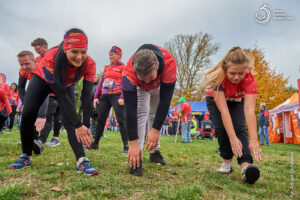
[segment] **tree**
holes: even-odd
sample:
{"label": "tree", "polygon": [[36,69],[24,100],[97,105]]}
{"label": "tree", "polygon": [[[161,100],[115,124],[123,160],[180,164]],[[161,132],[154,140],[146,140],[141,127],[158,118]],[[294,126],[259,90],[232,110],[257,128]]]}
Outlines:
{"label": "tree", "polygon": [[200,88],[199,85],[202,78],[202,74],[205,70],[209,68],[211,64],[210,56],[216,53],[219,48],[219,44],[213,44],[212,42],[213,38],[212,35],[205,33],[200,33],[195,34],[191,35],[184,35],[180,34],[175,36],[174,38],[167,42],[164,45],[174,57],[176,61],[177,65],[177,82],[174,94],[173,104],[177,100],[182,96],[186,96],[188,101],[192,100],[187,96],[194,97],[191,99],[197,100],[201,100],[203,92],[200,95],[198,88]]}
{"label": "tree", "polygon": [[254,66],[253,73],[255,77],[257,84],[258,89],[257,94],[257,100],[256,113],[259,113],[259,105],[262,101],[266,103],[268,109],[272,109],[284,101],[292,95],[286,86],[288,82],[288,78],[284,78],[283,73],[277,73],[269,67],[269,63],[265,60],[263,51],[257,47],[249,52],[254,56]]}

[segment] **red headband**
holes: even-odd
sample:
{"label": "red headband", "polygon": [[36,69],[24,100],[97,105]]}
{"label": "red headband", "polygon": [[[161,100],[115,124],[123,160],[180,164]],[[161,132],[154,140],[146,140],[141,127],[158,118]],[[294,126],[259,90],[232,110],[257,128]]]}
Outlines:
{"label": "red headband", "polygon": [[86,35],[82,33],[72,33],[72,32],[64,35],[63,48],[64,51],[74,48],[86,48],[87,50],[88,44],[88,39]]}
{"label": "red headband", "polygon": [[122,56],[122,52],[121,48],[117,47],[118,46],[113,46],[109,52],[111,52],[115,53],[120,56]]}

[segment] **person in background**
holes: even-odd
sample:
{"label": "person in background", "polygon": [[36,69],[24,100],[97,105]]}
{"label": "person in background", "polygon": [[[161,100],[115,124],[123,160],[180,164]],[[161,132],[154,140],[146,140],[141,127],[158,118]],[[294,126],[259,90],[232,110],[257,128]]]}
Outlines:
{"label": "person in background", "polygon": [[187,103],[185,97],[181,97],[179,100],[179,102],[181,105],[180,113],[179,116],[181,116],[181,130],[182,138],[181,143],[190,143],[192,142],[191,137],[191,126],[190,122],[192,122],[191,104]]}
{"label": "person in background", "polygon": [[171,134],[174,135],[176,135],[178,124],[179,116],[178,112],[178,108],[175,106],[173,110],[171,112],[171,116],[172,130]]}
{"label": "person in background", "polygon": [[[109,52],[110,65],[106,65],[104,68],[101,79],[98,86],[94,96],[94,100],[93,104],[95,109],[98,105],[98,118],[95,139],[91,146],[91,149],[99,149],[99,142],[104,130],[107,118],[110,111],[113,106],[120,128],[120,132],[123,144],[123,153],[128,153],[128,138],[125,126],[125,120],[124,101],[122,93],[122,73],[125,66],[121,61],[122,53],[122,49],[114,45]],[[114,120],[112,115],[112,119],[110,122],[110,127],[114,127]]]}
{"label": "person in background", "polygon": [[169,135],[168,131],[169,125],[169,118],[167,115],[163,123],[162,130],[162,135]]}
{"label": "person in background", "polygon": [[0,134],[2,134],[3,127],[5,126],[5,122],[8,116],[8,115],[12,113],[12,109],[10,105],[9,100],[7,93],[7,87],[5,83],[5,78],[4,80],[5,75],[1,73],[0,78]]}
{"label": "person in background", "polygon": [[8,127],[10,132],[13,128],[14,122],[16,113],[18,112],[16,111],[19,99],[19,97],[17,89],[17,85],[16,83],[12,83],[10,87],[11,89],[11,97],[10,104],[12,109],[12,113],[9,115],[10,121],[9,125]]}
{"label": "person in background", "polygon": [[259,125],[259,133],[260,137],[261,145],[264,145],[264,135],[266,140],[265,146],[269,146],[269,138],[268,134],[269,120],[269,113],[267,109],[266,110],[266,105],[263,101],[260,105],[260,112],[261,110],[258,121]]}
{"label": "person in background", "polygon": [[192,119],[193,126],[191,126],[190,134],[193,135],[195,135],[197,133],[198,127],[196,118],[193,114]]}

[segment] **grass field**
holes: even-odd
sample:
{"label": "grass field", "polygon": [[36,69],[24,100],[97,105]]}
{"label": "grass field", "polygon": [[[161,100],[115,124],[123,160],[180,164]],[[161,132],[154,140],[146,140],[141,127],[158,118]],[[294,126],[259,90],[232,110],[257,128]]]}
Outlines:
{"label": "grass field", "polygon": [[[138,177],[130,175],[126,155],[122,154],[122,145],[120,134],[116,132],[106,132],[107,138],[103,138],[100,142],[100,151],[89,150],[85,153],[95,168],[99,170],[99,176],[89,177],[75,172],[75,158],[67,140],[67,136],[64,131],[60,137],[61,146],[53,147],[45,147],[43,155],[33,156],[32,167],[16,171],[8,170],[9,165],[13,163],[21,154],[21,145],[17,145],[20,137],[18,129],[11,132],[5,131],[0,137],[0,179],[1,183],[0,192],[0,199],[6,200],[19,199],[154,199],[253,199],[300,199],[300,145],[282,144],[272,144],[268,147],[262,146],[264,157],[262,162],[256,164],[260,167],[261,177],[255,185],[242,184],[241,179],[240,168],[234,161],[234,171],[229,175],[223,175],[216,172],[222,161],[216,151],[218,147],[217,141],[203,140],[197,140],[190,144],[174,143],[174,138],[169,136],[161,136],[161,151],[168,165],[161,166],[148,162],[149,153],[144,151],[143,160],[144,176]],[[59,191],[51,191],[55,186]]]}

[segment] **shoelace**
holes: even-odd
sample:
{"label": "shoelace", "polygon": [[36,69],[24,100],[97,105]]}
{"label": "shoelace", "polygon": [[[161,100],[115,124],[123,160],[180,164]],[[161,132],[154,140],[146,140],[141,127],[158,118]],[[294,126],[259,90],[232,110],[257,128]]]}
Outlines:
{"label": "shoelace", "polygon": [[26,159],[25,157],[20,157],[17,161],[16,163],[21,164],[23,164]]}
{"label": "shoelace", "polygon": [[230,168],[230,164],[232,163],[229,162],[225,162],[222,164],[222,168]]}
{"label": "shoelace", "polygon": [[87,169],[94,168],[90,165],[89,161],[84,161],[82,162],[82,166],[84,166],[85,171]]}

